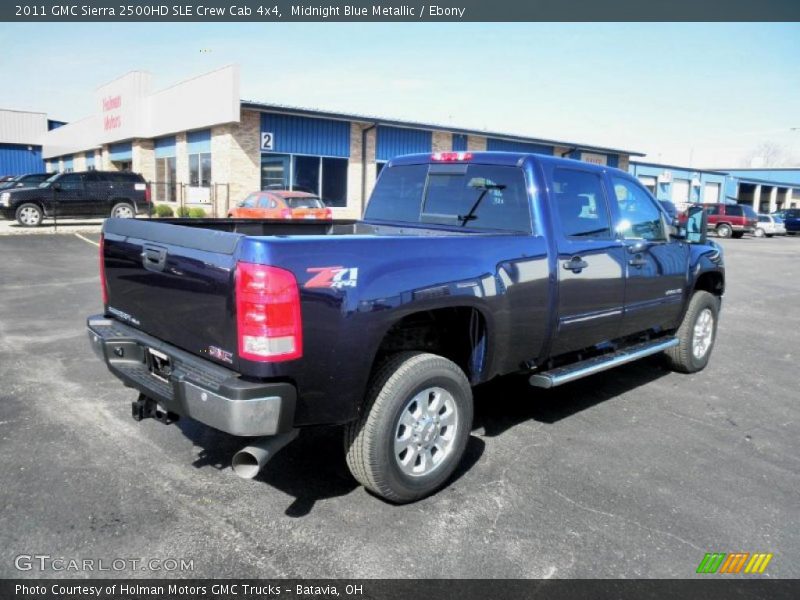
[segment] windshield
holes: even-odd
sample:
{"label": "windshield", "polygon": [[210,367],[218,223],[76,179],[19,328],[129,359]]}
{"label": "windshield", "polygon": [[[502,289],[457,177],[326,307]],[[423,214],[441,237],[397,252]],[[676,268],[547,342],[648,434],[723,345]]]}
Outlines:
{"label": "windshield", "polygon": [[307,208],[311,209],[324,208],[325,205],[320,198],[314,197],[306,197],[304,198],[285,198],[284,200],[288,207],[295,209]]}
{"label": "windshield", "polygon": [[50,184],[58,178],[60,177],[61,173],[56,173],[52,175],[38,186],[42,188],[49,187]]}

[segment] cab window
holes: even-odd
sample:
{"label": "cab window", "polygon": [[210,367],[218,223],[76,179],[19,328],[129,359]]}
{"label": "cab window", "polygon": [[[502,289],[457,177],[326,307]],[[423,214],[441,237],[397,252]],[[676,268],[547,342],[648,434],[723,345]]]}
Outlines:
{"label": "cab window", "polygon": [[251,194],[241,202],[240,207],[247,208],[255,208],[258,197],[258,194]]}
{"label": "cab window", "polygon": [[666,233],[662,213],[653,200],[646,191],[634,182],[620,177],[612,176],[612,182],[620,216],[617,230],[625,239],[666,240]]}
{"label": "cab window", "polygon": [[606,197],[600,175],[591,172],[574,169],[556,168],[553,173],[553,196],[563,233],[566,237],[579,238],[610,238],[612,233]]}

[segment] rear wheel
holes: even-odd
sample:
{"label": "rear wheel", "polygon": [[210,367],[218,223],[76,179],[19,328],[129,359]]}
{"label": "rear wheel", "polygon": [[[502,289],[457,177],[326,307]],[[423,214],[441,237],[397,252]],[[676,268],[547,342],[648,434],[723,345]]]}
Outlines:
{"label": "rear wheel", "polygon": [[716,227],[716,232],[718,236],[724,238],[730,238],[733,232],[731,227],[727,224],[723,223]]}
{"label": "rear wheel", "polygon": [[36,227],[40,225],[43,218],[42,208],[36,204],[30,203],[26,203],[19,206],[16,210],[15,217],[19,224],[26,227]]}
{"label": "rear wheel", "polygon": [[355,478],[373,493],[394,502],[410,502],[431,494],[442,486],[450,477],[462,458],[471,428],[473,411],[471,387],[464,373],[455,363],[438,355],[415,352],[403,352],[390,357],[373,376],[362,417],[348,425],[345,432],[345,447],[348,467]]}
{"label": "rear wheel", "polygon": [[666,356],[672,369],[684,373],[692,373],[702,370],[707,365],[715,341],[719,308],[719,298],[706,291],[696,291],[691,298],[687,311],[676,335],[679,341],[678,345],[665,351]]}
{"label": "rear wheel", "polygon": [[111,211],[110,217],[115,218],[135,218],[135,212],[132,205],[126,202],[121,202],[114,205]]}
{"label": "rear wheel", "polygon": [[[757,228],[754,232],[755,237],[759,237],[760,238],[765,237],[766,234],[763,228]],[[769,237],[771,236],[766,236]]]}

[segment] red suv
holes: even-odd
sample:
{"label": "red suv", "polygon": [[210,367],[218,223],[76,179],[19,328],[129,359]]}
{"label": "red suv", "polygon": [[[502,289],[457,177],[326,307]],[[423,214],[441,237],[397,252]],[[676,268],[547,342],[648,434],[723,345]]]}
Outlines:
{"label": "red suv", "polygon": [[[707,203],[702,205],[708,216],[708,229],[716,232],[719,237],[728,238],[740,238],[746,233],[752,234],[755,230],[758,219],[757,213],[750,206],[741,204]],[[681,222],[685,221],[685,213],[681,218]]]}

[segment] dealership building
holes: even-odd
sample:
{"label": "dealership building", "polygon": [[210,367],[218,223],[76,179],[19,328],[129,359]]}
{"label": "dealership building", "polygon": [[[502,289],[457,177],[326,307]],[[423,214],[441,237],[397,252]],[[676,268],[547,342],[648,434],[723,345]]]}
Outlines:
{"label": "dealership building", "polygon": [[133,71],[94,90],[94,114],[67,124],[49,119],[43,114],[0,110],[0,175],[39,171],[134,170],[149,180],[155,202],[204,207],[209,215],[219,215],[254,191],[264,189],[292,189],[317,193],[332,207],[337,218],[359,217],[381,167],[394,156],[418,152],[453,151],[518,151],[560,156],[629,170],[659,197],[673,199],[680,207],[690,202],[743,201],[762,209],[800,204],[800,171],[698,170],[631,161],[644,155],[635,151],[497,132],[284,106],[241,99],[239,67],[234,64],[160,89],[153,89],[150,73]]}
{"label": "dealership building", "polygon": [[643,155],[627,150],[516,135],[289,107],[239,99],[239,67],[233,64],[160,90],[152,90],[150,73],[134,71],[98,88],[95,92],[96,113],[48,132],[42,137],[42,154],[49,171],[98,169],[139,171],[151,183],[155,201],[207,206],[210,214],[218,214],[256,189],[294,189],[316,192],[333,207],[336,217],[359,217],[381,167],[394,156],[415,152],[499,150],[532,152],[563,156],[627,169],[630,157]]}

